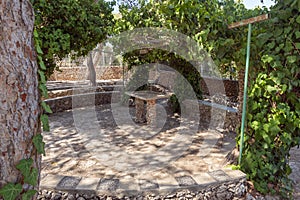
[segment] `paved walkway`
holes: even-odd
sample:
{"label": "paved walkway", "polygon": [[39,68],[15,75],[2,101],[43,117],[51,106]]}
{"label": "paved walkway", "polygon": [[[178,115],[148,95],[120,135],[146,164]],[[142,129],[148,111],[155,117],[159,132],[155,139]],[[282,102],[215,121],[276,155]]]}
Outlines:
{"label": "paved walkway", "polygon": [[177,115],[169,116],[164,109],[158,109],[158,120],[155,126],[142,124],[135,124],[132,120],[135,109],[116,105],[103,105],[95,108],[85,108],[53,114],[49,117],[52,132],[44,133],[46,148],[46,155],[43,159],[42,166],[42,188],[91,189],[110,191],[134,191],[158,189],[162,192],[182,187],[197,185],[202,188],[208,184],[215,184],[224,181],[240,179],[246,176],[241,172],[224,169],[224,158],[234,145],[234,134],[224,134],[217,131],[208,131],[194,126],[195,122],[180,122]]}

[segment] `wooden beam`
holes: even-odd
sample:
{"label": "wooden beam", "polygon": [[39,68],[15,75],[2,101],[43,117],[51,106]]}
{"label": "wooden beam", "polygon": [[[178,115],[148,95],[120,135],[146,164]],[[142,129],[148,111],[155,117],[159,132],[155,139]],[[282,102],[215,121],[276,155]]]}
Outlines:
{"label": "wooden beam", "polygon": [[247,19],[237,22],[233,23],[229,25],[228,26],[229,30],[230,29],[242,26],[249,24],[251,24],[257,22],[263,21],[269,19],[269,14],[265,14],[263,15],[258,16],[251,18]]}

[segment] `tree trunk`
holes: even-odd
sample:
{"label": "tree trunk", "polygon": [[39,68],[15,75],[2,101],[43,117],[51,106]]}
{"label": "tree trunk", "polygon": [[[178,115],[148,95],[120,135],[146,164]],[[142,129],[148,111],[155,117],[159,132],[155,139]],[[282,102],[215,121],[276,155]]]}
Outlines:
{"label": "tree trunk", "polygon": [[0,150],[0,189],[9,182],[23,184],[23,189],[29,188],[23,183],[23,177],[16,167],[20,160],[31,158],[33,159],[33,166],[40,171],[41,157],[37,154],[32,141],[34,135],[40,133],[40,123],[39,118],[40,114],[37,69],[36,55],[33,41],[34,13],[31,5],[28,0],[0,0],[0,53],[1,57],[0,62]]}
{"label": "tree trunk", "polygon": [[93,62],[92,52],[90,52],[89,55],[87,64],[89,72],[88,78],[90,81],[93,87],[94,86],[95,88],[96,84],[96,73],[95,68]]}

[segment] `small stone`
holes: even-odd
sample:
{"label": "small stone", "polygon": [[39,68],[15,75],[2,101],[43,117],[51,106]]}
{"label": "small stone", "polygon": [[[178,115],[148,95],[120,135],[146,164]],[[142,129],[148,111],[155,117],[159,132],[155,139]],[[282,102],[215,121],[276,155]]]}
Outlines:
{"label": "small stone", "polygon": [[166,196],[166,198],[170,198],[171,199],[177,196],[176,195],[174,192],[174,194],[170,194]]}
{"label": "small stone", "polygon": [[68,200],[75,200],[75,198],[73,194],[68,194],[67,199]]}
{"label": "small stone", "polygon": [[60,193],[52,193],[52,195],[51,199],[54,200],[60,200],[62,196]]}
{"label": "small stone", "polygon": [[86,199],[93,199],[94,195],[95,194],[85,194],[82,196]]}
{"label": "small stone", "polygon": [[205,195],[201,193],[200,193],[196,195],[195,199],[199,199],[200,200],[204,199],[204,197]]}
{"label": "small stone", "polygon": [[87,200],[83,197],[79,197],[75,200]]}
{"label": "small stone", "polygon": [[186,198],[192,198],[194,197],[190,194],[185,195]]}
{"label": "small stone", "polygon": [[255,199],[251,194],[247,193],[246,196],[245,200],[255,200]]}

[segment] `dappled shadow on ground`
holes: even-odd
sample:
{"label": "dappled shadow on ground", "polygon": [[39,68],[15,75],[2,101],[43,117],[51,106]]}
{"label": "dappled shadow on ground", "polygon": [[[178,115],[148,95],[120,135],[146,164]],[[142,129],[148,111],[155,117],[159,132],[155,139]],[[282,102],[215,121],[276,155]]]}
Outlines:
{"label": "dappled shadow on ground", "polygon": [[225,141],[223,137],[228,136],[215,131],[207,131],[204,126],[199,126],[196,131],[194,127],[195,122],[183,122],[178,115],[173,115],[167,108],[166,115],[167,117],[164,124],[159,125],[160,128],[134,123],[134,108],[117,108],[120,109],[128,109],[127,113],[133,121],[128,124],[124,123],[113,114],[111,105],[102,105],[95,108],[85,108],[53,114],[49,117],[51,128],[51,132],[45,132],[44,135],[46,146],[46,155],[43,159],[42,166],[42,173],[49,174],[59,174],[72,176],[89,177],[104,177],[141,176],[146,173],[155,177],[168,175],[177,176],[193,175],[195,173],[206,172],[219,169],[223,166],[225,157],[229,151],[231,151],[235,144],[233,133],[227,133],[232,135]]}

